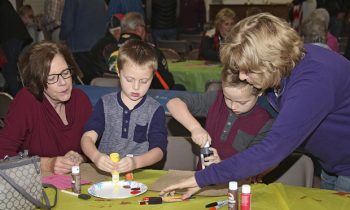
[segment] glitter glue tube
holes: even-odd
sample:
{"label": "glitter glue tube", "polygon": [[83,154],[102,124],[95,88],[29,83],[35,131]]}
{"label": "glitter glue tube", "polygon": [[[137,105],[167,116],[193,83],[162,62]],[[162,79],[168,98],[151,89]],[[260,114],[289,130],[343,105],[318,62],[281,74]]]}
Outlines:
{"label": "glitter glue tube", "polygon": [[250,185],[242,185],[242,192],[240,198],[241,196],[241,210],[251,210],[251,189]]}
{"label": "glitter glue tube", "polygon": [[228,199],[228,210],[237,210],[238,208],[238,183],[235,181],[231,181],[229,182]]}
{"label": "glitter glue tube", "polygon": [[209,150],[210,147],[209,142],[206,142],[205,146],[202,148],[201,148],[200,152],[202,169],[203,169],[205,168],[204,161],[205,163],[204,158],[209,156],[213,154],[212,151]]}
{"label": "glitter glue tube", "polygon": [[[118,186],[117,185],[119,181],[119,172],[115,170],[113,171],[112,172],[112,182],[114,186]],[[110,156],[111,161],[116,163],[119,162],[120,158],[118,153],[111,153]]]}
{"label": "glitter glue tube", "polygon": [[[132,181],[133,179],[133,172],[131,171],[125,174],[125,179],[129,181]],[[125,156],[133,158],[133,154],[128,154]]]}
{"label": "glitter glue tube", "polygon": [[71,174],[72,176],[72,191],[75,193],[79,194],[81,193],[81,189],[80,180],[81,179],[80,174],[80,170],[79,166],[74,166],[73,165]]}

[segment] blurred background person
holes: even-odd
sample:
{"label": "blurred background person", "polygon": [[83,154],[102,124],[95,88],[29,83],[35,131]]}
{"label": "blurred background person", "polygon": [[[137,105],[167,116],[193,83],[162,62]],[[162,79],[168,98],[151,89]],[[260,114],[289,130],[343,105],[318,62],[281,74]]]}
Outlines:
{"label": "blurred background person", "polygon": [[61,21],[64,5],[65,0],[45,0],[44,3],[43,25],[43,26],[48,33],[49,38],[53,41],[57,42],[60,40],[59,37],[60,31]]}
{"label": "blurred background person", "polygon": [[152,38],[155,44],[157,45],[158,40],[176,40],[178,35],[177,26],[177,20],[179,9],[179,5],[177,0],[150,0],[146,2],[148,3],[147,8],[149,8],[147,11],[147,18],[151,20],[150,23]]}
{"label": "blurred background person", "polygon": [[17,66],[17,61],[19,56],[21,52],[24,47],[32,42],[32,39],[27,30],[25,25],[13,7],[11,3],[7,0],[0,0],[0,26],[1,30],[0,35],[0,45],[6,58],[7,62],[3,65],[2,69],[2,73],[6,81],[7,85],[7,90],[13,97],[18,92],[21,86],[18,80],[19,74]]}
{"label": "blurred background person", "polygon": [[110,19],[113,15],[118,14],[126,14],[129,12],[137,12],[141,14],[145,17],[144,5],[143,4],[141,0],[110,0],[108,4],[108,16]]}
{"label": "blurred background person", "polygon": [[226,36],[232,28],[236,22],[236,13],[232,10],[228,8],[224,8],[219,11],[216,15],[214,24],[214,28],[207,31],[205,33],[201,41],[199,56],[201,59],[213,61],[220,62],[219,53],[220,44],[223,42]]}
{"label": "blurred background person", "polygon": [[18,11],[18,13],[26,27],[29,33],[32,38],[34,43],[45,39],[41,24],[38,18],[39,17],[35,17],[34,12],[31,6],[32,5],[23,5]]}
{"label": "blurred background person", "polygon": [[100,38],[104,36],[107,26],[107,14],[105,2],[101,0],[70,0],[65,2],[62,17],[61,29],[60,34],[60,40],[65,43],[69,47],[73,54],[74,58],[79,66],[84,76],[82,78],[84,83],[88,84],[92,80],[93,76],[89,70],[89,53],[92,47]]}

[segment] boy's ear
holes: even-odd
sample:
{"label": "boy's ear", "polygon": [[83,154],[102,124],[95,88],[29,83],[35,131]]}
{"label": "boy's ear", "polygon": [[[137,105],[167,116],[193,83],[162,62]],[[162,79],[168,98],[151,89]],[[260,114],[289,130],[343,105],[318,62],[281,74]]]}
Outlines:
{"label": "boy's ear", "polygon": [[119,68],[116,67],[116,72],[119,78],[120,78],[120,72]]}

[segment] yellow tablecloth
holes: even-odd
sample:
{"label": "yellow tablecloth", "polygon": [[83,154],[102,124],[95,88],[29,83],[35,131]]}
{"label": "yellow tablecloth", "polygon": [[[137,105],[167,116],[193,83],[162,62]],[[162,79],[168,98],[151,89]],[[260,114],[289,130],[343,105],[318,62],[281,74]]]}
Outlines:
{"label": "yellow tablecloth", "polygon": [[170,71],[174,77],[175,83],[184,85],[188,91],[197,92],[205,92],[205,85],[208,80],[221,80],[221,73],[222,67],[216,64],[215,65],[211,64],[206,64],[206,61],[194,60],[188,60],[190,61],[178,62],[169,61],[168,66]]}
{"label": "yellow tablecloth", "polygon": [[[252,210],[327,210],[346,210],[350,209],[350,194],[338,193],[334,191],[316,189],[283,185],[278,183],[274,183],[269,185],[260,184],[256,185],[252,185]],[[147,196],[159,196],[158,192],[147,191],[146,193],[132,198],[108,200],[93,197],[89,200],[81,200],[74,196],[59,192],[58,197],[58,203],[54,210],[86,210],[101,209],[105,210],[126,209],[130,210],[137,209],[146,209],[187,210],[204,209],[206,204],[213,202],[227,199],[227,196],[215,197],[211,197],[195,196],[193,200],[175,203],[168,203],[156,205],[139,205],[138,201]],[[156,170],[140,170],[134,173],[135,180],[145,184],[149,187],[154,182],[160,177],[166,174],[166,171]],[[110,179],[109,176],[96,175],[96,171],[89,166],[82,167],[82,178],[96,182]],[[53,190],[46,190],[51,201],[53,197]],[[87,193],[88,186],[82,186],[82,193]],[[121,202],[127,202],[130,204],[121,204]],[[228,209],[226,206],[219,209]]]}

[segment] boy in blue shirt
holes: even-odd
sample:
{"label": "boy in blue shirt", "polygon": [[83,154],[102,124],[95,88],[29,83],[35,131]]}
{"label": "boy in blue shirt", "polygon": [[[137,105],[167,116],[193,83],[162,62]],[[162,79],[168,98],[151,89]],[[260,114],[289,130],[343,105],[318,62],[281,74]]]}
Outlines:
{"label": "boy in blue shirt", "polygon": [[[128,172],[135,169],[153,165],[162,159],[166,151],[167,143],[167,132],[165,120],[165,112],[162,106],[154,99],[146,95],[152,81],[153,75],[157,68],[157,59],[155,51],[153,47],[147,43],[139,40],[129,40],[120,49],[117,64],[121,87],[121,91],[103,96],[95,105],[93,114],[85,126],[84,132],[81,142],[82,150],[98,168],[109,173],[116,169],[120,173]],[[110,159],[108,155],[115,152],[119,153],[121,160],[117,163],[113,163]],[[95,143],[101,136],[101,140],[97,150]],[[135,157],[126,157],[127,154],[133,154]]]}

